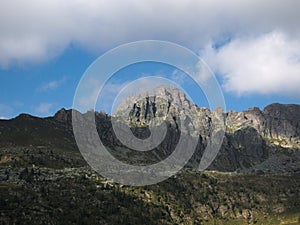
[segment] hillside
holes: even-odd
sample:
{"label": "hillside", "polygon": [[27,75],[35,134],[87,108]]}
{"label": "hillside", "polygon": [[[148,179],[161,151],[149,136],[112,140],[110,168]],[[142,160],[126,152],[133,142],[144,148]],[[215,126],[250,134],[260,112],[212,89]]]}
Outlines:
{"label": "hillside", "polygon": [[[164,182],[144,187],[132,187],[115,183],[99,175],[89,167],[77,147],[72,128],[72,110],[61,109],[53,117],[39,118],[24,114],[10,120],[0,120],[0,224],[215,224],[300,224],[300,151],[299,147],[300,105],[290,105],[272,104],[262,110],[254,108],[241,112],[223,112],[219,109],[213,112],[205,108],[200,108],[188,100],[185,95],[174,89],[162,88],[159,96],[131,96],[121,105],[116,114],[112,116],[96,112],[89,112],[80,116],[84,117],[90,113],[95,113],[95,119],[99,136],[115,157],[127,163],[147,165],[160,160],[171,154],[178,141],[179,135],[189,133],[189,126],[199,129],[199,138],[195,154],[184,169]],[[139,153],[126,147],[118,140],[113,131],[112,119],[122,126],[129,126],[136,137],[146,139],[149,135],[149,128],[154,118],[154,125],[159,127],[163,123],[167,123],[167,133],[161,145],[149,152]],[[207,144],[211,130],[220,128],[220,121],[224,121],[226,131],[220,151],[211,166],[204,173],[198,170],[199,161]],[[179,124],[180,115],[184,122]]]}

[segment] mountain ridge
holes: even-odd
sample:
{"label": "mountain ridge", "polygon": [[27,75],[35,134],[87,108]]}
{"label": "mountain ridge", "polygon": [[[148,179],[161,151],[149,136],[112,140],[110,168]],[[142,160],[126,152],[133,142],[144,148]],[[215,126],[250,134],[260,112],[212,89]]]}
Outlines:
{"label": "mountain ridge", "polygon": [[[164,140],[153,152],[140,156],[135,152],[122,144],[115,135],[112,125],[112,120],[116,117],[104,113],[91,111],[83,114],[75,110],[78,115],[84,116],[90,113],[95,113],[95,120],[99,136],[105,145],[110,147],[115,156],[126,161],[126,156],[122,153],[131,154],[133,162],[138,163],[155,162],[170,155],[175,148],[181,133],[193,129],[199,131],[199,139],[195,153],[189,164],[192,168],[197,166],[208,143],[212,130],[219,129],[215,122],[226,121],[224,140],[219,153],[209,169],[227,172],[239,171],[245,173],[255,173],[259,170],[265,173],[292,173],[300,171],[300,125],[300,105],[275,103],[267,106],[262,110],[256,107],[240,112],[233,111],[223,112],[219,109],[214,111],[198,107],[177,90],[171,89],[176,92],[172,97],[169,91],[167,97],[155,100],[157,110],[155,117],[151,107],[146,108],[153,103],[154,99],[141,98],[139,115],[133,105],[138,103],[130,100],[131,104],[127,104],[124,108],[130,110],[121,115],[125,117],[117,122],[131,126],[132,133],[139,138],[147,138],[149,134],[148,126],[154,116],[157,120],[155,126],[163,122],[168,122],[168,131]],[[0,121],[0,144],[12,146],[32,145],[36,146],[56,146],[64,152],[63,148],[74,150],[78,153],[76,159],[81,158],[77,148],[72,126],[72,110],[63,108],[50,117],[40,118],[25,114],[20,115],[13,119]],[[180,103],[176,108],[170,98]],[[183,124],[178,123],[179,117],[183,119]],[[174,97],[181,95],[179,100]],[[142,119],[137,120],[137,115]]]}

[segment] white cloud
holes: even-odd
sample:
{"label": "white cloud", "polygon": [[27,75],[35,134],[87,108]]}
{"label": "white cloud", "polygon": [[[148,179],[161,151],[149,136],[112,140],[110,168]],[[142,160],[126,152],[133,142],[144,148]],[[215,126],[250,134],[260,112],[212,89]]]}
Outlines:
{"label": "white cloud", "polygon": [[206,63],[205,61],[201,60],[200,60],[197,65],[197,73],[195,74],[195,78],[199,83],[203,84],[213,76],[213,74],[209,67]]}
{"label": "white cloud", "polygon": [[235,39],[218,49],[217,50],[210,47],[206,48],[203,56],[209,63],[223,78],[223,85],[226,91],[234,92],[240,95],[252,93],[263,94],[277,94],[289,96],[300,96],[300,91],[299,87],[300,81],[300,40],[296,41],[290,38],[281,31],[275,31],[255,37],[247,37]]}
{"label": "white cloud", "polygon": [[8,118],[0,116],[1,121],[2,120],[4,120],[8,119]]}
{"label": "white cloud", "polygon": [[0,67],[8,67],[14,63],[26,63],[46,60],[59,54],[71,44],[97,52],[108,49],[125,42],[143,39],[159,39],[173,41],[195,49],[201,47],[210,41],[218,42],[228,35],[235,35],[239,33],[249,33],[270,31],[275,27],[280,28],[293,37],[299,37],[299,25],[300,17],[299,10],[300,2],[293,0],[263,0],[259,1],[245,0],[229,0],[225,2],[220,0],[192,0],[188,1],[176,0],[167,0],[163,1],[157,0],[142,1],[136,0],[67,0],[63,1],[57,0],[30,0],[26,1],[18,0],[1,1],[0,6]]}
{"label": "white cloud", "polygon": [[[240,94],[253,93],[270,94],[299,95],[297,84],[299,84],[300,47],[299,43],[300,37],[300,1],[292,0],[263,0],[259,1],[247,0],[230,0],[226,1],[216,0],[191,0],[187,1],[177,0],[148,0],[143,1],[135,0],[67,0],[63,1],[55,0],[30,0],[26,1],[18,0],[0,1],[0,68],[9,67],[15,64],[20,64],[30,62],[38,62],[50,59],[60,54],[71,44],[86,50],[99,53],[126,42],[144,39],[158,39],[176,42],[197,51],[210,43],[214,45],[220,43],[229,38],[232,40],[217,50],[207,48],[205,54],[209,65],[213,64],[214,68],[220,72],[224,79],[224,86],[226,90]],[[51,90],[60,86],[55,80],[41,87],[41,91]],[[201,81],[207,77],[209,71],[202,70]],[[89,99],[82,99],[83,104],[88,104]]]}
{"label": "white cloud", "polygon": [[59,80],[57,80],[51,81],[43,85],[37,89],[40,92],[46,92],[48,91],[57,89],[58,87],[65,83],[66,79],[65,77]]}
{"label": "white cloud", "polygon": [[35,108],[35,112],[42,116],[45,116],[51,114],[51,110],[52,110],[55,104],[53,103],[41,103]]}

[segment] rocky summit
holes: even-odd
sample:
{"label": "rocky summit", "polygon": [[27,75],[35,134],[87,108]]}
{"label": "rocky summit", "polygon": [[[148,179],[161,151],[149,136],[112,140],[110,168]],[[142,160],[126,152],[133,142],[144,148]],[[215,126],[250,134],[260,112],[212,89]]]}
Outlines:
{"label": "rocky summit", "polygon": [[[225,112],[220,108],[211,111],[207,108],[199,107],[190,101],[182,91],[172,87],[160,86],[155,89],[126,98],[119,106],[114,115],[91,111],[82,114],[76,111],[61,109],[52,117],[40,118],[25,114],[9,120],[0,120],[0,224],[300,224],[300,105],[271,104],[262,110],[254,107],[242,112],[229,111]],[[118,160],[135,165],[149,165],[160,161],[171,155],[178,144],[180,137],[192,137],[196,142],[194,154],[184,168],[176,175],[163,182],[143,187],[132,187],[115,183],[92,170],[80,153],[73,133],[72,114],[84,119],[91,114],[95,116],[96,129],[102,142]],[[166,130],[162,142],[150,151],[139,152],[127,146],[119,140],[113,126],[130,129],[132,137],[144,140],[151,136],[151,132],[164,126]],[[213,161],[205,171],[199,171],[199,166],[208,149],[213,151],[214,141],[213,137],[219,137],[220,148]]]}
{"label": "rocky summit", "polygon": [[[195,161],[199,161],[213,131],[224,130],[225,133],[220,151],[210,169],[221,171],[240,171],[246,173],[252,172],[267,173],[276,173],[299,172],[300,158],[299,159],[300,139],[300,105],[284,105],[276,103],[268,106],[262,110],[256,107],[240,112],[231,111],[225,112],[220,108],[213,111],[206,108],[200,108],[190,101],[182,91],[173,87],[161,86],[158,88],[131,96],[125,99],[116,110],[114,117],[118,120],[128,124],[137,136],[142,137],[142,132],[147,133],[147,127],[153,123],[157,125],[163,122],[170,124],[169,130],[174,130],[173,135],[167,135],[165,142],[169,143],[168,147],[164,146],[159,152],[165,151],[170,154],[178,142],[179,135],[177,131],[191,134],[196,132],[199,137],[199,141],[194,157],[194,161],[190,161],[195,167]],[[292,163],[285,163],[289,161]]]}

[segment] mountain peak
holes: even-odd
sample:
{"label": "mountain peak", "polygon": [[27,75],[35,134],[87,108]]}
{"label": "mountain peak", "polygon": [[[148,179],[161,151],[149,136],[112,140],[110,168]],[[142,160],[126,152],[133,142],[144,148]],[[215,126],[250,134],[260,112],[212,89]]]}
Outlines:
{"label": "mountain peak", "polygon": [[71,118],[72,114],[71,110],[66,110],[65,108],[61,108],[60,110],[55,113],[54,117],[57,121],[65,123],[66,122],[71,121]]}
{"label": "mountain peak", "polygon": [[140,125],[144,125],[149,124],[150,120],[156,118],[171,121],[175,120],[181,114],[188,114],[192,111],[196,112],[196,105],[189,100],[184,92],[179,89],[175,87],[162,85],[157,87],[140,92],[130,96],[123,100],[121,104],[118,107],[114,116],[121,117],[131,123]]}

